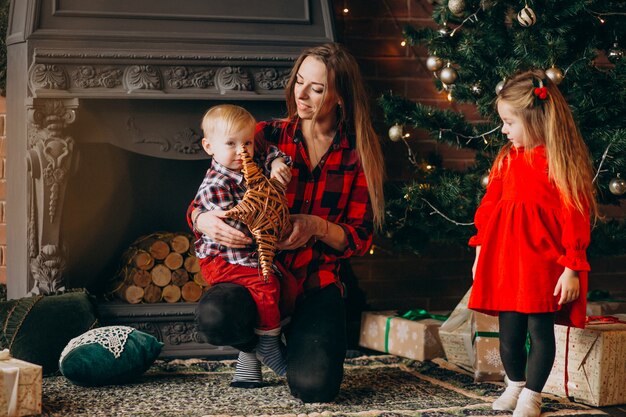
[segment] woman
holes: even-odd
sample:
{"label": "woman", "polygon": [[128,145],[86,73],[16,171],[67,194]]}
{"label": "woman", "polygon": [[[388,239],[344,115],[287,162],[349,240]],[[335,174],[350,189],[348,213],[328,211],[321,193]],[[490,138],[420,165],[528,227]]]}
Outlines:
{"label": "woman", "polygon": [[[287,380],[293,395],[305,402],[329,402],[337,396],[343,376],[343,363],[346,351],[345,316],[342,285],[339,278],[339,263],[342,258],[365,254],[371,244],[373,229],[383,225],[384,201],[382,188],[384,167],[381,149],[369,117],[368,100],[356,60],[339,44],[327,44],[305,50],[296,61],[286,88],[288,117],[283,120],[262,122],[257,125],[256,139],[275,145],[293,160],[292,179],[287,190],[293,230],[289,237],[279,244],[278,262],[296,279],[295,309],[285,333],[287,344]],[[253,353],[245,353],[254,347],[254,310],[249,295],[243,287],[218,285],[209,290],[200,302],[197,312],[199,327],[211,344],[232,345],[243,351],[238,360],[242,378],[261,382],[260,366]],[[220,211],[202,212],[192,204],[188,211],[188,220],[195,228],[226,247],[241,248],[252,243],[246,236],[222,222]]]}

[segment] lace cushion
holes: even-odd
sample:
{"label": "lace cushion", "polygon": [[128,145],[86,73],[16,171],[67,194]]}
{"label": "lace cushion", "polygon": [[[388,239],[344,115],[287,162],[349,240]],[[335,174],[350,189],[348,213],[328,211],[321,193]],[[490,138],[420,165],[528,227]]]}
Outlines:
{"label": "lace cushion", "polygon": [[143,374],[153,363],[161,351],[163,344],[151,335],[126,326],[110,326],[93,329],[71,340],[61,354],[59,361],[59,367],[63,375],[74,384],[85,386],[98,386],[125,383],[137,378]]}
{"label": "lace cushion", "polygon": [[50,375],[58,372],[58,359],[63,349],[71,339],[92,328],[97,326],[96,311],[93,298],[83,291],[73,291],[62,294],[56,295],[39,295],[11,300],[0,303],[0,347],[9,349],[12,357],[43,366],[43,375]]}

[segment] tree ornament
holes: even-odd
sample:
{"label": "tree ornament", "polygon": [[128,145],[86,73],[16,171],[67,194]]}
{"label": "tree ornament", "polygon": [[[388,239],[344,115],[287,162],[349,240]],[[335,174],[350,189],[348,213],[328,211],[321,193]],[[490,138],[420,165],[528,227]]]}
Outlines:
{"label": "tree ornament", "polygon": [[517,14],[517,20],[521,26],[526,27],[531,26],[535,24],[537,19],[534,11],[525,3],[525,7]]}
{"label": "tree ornament", "polygon": [[391,126],[388,132],[389,137],[392,141],[397,142],[401,140],[404,137],[402,125],[396,124],[392,126]]}
{"label": "tree ornament", "polygon": [[497,83],[497,84],[495,88],[496,95],[499,95],[504,86],[506,80],[504,79]]}
{"label": "tree ornament", "polygon": [[618,173],[617,177],[612,179],[609,184],[609,189],[612,194],[620,196],[626,193],[626,181],[620,177]]}
{"label": "tree ornament", "polygon": [[238,220],[247,225],[255,239],[258,250],[260,264],[264,281],[267,282],[272,271],[272,266],[276,250],[276,243],[287,237],[292,229],[289,211],[288,201],[285,195],[286,188],[281,182],[274,178],[268,179],[254,162],[246,150],[245,146],[241,145],[239,152],[243,160],[243,166],[242,170],[247,188],[241,201],[234,207],[223,214],[227,217]]}
{"label": "tree ornament", "polygon": [[547,69],[545,72],[546,76],[554,83],[557,85],[561,83],[564,77],[564,75],[562,71],[557,67],[553,65],[552,67]]}
{"label": "tree ornament", "polygon": [[619,46],[618,42],[614,42],[612,47],[607,51],[607,56],[610,62],[614,64],[616,64],[620,59],[626,55],[626,51]]}
{"label": "tree ornament", "polygon": [[448,85],[454,84],[458,77],[458,74],[456,70],[450,66],[450,63],[448,63],[447,66],[440,71],[439,77],[442,82]]}
{"label": "tree ornament", "polygon": [[438,71],[439,70],[443,67],[443,61],[440,57],[433,55],[432,55],[428,57],[426,61],[426,65],[429,71],[434,72]]}
{"label": "tree ornament", "polygon": [[482,96],[484,91],[483,88],[482,84],[479,82],[475,82],[477,83],[472,84],[470,88],[471,93],[476,97],[480,97]]}
{"label": "tree ornament", "polygon": [[443,37],[449,36],[450,35],[450,31],[445,22],[444,21],[444,25],[438,30],[439,34]]}
{"label": "tree ornament", "polygon": [[489,182],[489,171],[480,178],[480,183],[483,188],[486,188]]}
{"label": "tree ornament", "polygon": [[453,15],[459,17],[464,16],[466,7],[465,0],[449,0],[448,3],[448,8]]}

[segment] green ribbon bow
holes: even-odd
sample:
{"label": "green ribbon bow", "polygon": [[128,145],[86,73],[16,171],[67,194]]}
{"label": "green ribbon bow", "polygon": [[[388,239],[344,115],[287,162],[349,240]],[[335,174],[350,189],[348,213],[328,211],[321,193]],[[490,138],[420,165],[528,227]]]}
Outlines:
{"label": "green ribbon bow", "polygon": [[442,315],[432,314],[427,311],[423,309],[416,310],[409,310],[404,313],[400,315],[393,316],[389,316],[386,321],[385,338],[385,353],[389,353],[388,346],[390,327],[391,320],[395,318],[402,318],[413,321],[417,321],[425,319],[430,318],[437,320],[444,321],[448,319],[448,315]]}

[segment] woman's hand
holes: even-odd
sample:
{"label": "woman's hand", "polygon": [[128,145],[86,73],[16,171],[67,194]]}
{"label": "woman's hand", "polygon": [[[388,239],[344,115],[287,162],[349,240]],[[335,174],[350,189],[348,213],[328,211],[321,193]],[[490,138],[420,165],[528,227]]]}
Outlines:
{"label": "woman's hand", "polygon": [[252,239],[247,236],[242,232],[230,226],[223,221],[225,211],[221,210],[214,210],[210,211],[204,212],[197,216],[195,223],[197,229],[219,244],[232,248],[244,248],[252,243]]}
{"label": "woman's hand", "polygon": [[322,219],[317,216],[304,214],[294,214],[290,217],[293,228],[290,235],[282,241],[277,243],[277,248],[283,250],[290,250],[300,248],[306,246],[310,240],[311,241],[314,236],[320,234],[319,230]]}
{"label": "woman's hand", "polygon": [[565,267],[564,271],[559,278],[554,291],[554,296],[558,296],[560,292],[560,298],[557,304],[562,305],[577,300],[580,293],[580,285],[578,276],[578,272],[577,272]]}

